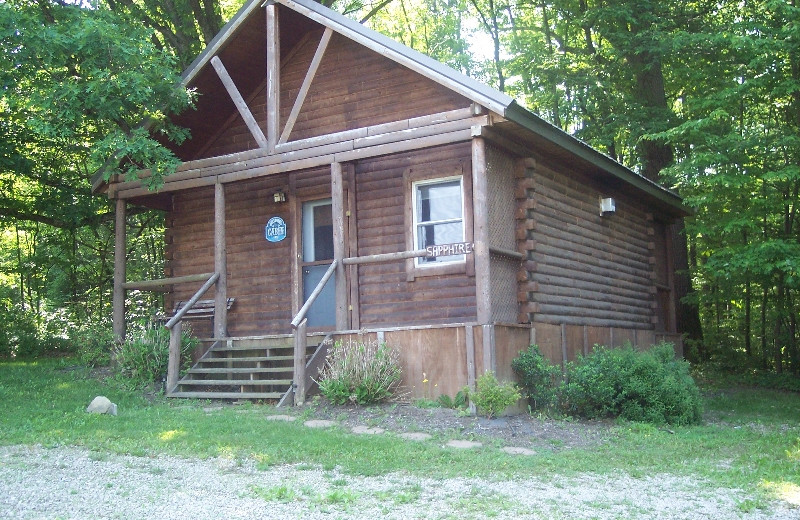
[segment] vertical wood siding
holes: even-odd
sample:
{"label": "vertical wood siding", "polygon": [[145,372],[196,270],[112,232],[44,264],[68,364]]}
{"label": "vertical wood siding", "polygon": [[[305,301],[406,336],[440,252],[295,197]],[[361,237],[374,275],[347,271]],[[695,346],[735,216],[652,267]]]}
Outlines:
{"label": "vertical wood siding", "polygon": [[[469,106],[470,100],[338,34],[334,34],[315,77],[289,140],[296,140],[431,114]],[[281,132],[292,108],[322,33],[302,39],[288,61],[281,66]],[[211,157],[253,149],[258,146],[238,114],[232,114],[229,125],[198,158]],[[266,133],[266,87],[262,86],[247,102],[261,128]]]}
{"label": "vertical wood siding", "polygon": [[[235,304],[229,312],[228,332],[234,336],[288,333],[292,316],[291,299],[291,236],[300,230],[293,229],[290,216],[290,202],[274,203],[273,194],[279,189],[288,192],[288,174],[251,180],[226,185],[226,238],[228,277],[228,296],[235,299]],[[167,219],[167,257],[168,275],[177,276],[213,271],[213,187],[177,192],[174,197],[174,207]],[[330,190],[329,172],[325,170],[297,172],[297,196],[305,198],[320,198],[329,196]],[[280,215],[288,224],[288,237],[281,242],[273,243],[265,239],[265,226],[269,218]],[[188,299],[198,289],[192,283],[176,286],[167,304],[169,310],[175,302]],[[204,334],[211,330],[205,321],[193,324],[196,333]],[[212,289],[204,298],[214,297]]]}
{"label": "vertical wood siding", "polygon": [[[406,262],[400,261],[384,264],[359,266],[360,326],[466,322],[476,319],[474,278],[463,274],[432,276],[418,276],[412,281],[407,280]],[[442,171],[451,171],[470,154],[469,143],[429,149],[423,152],[398,154],[356,163],[356,201],[358,220],[358,255],[366,255],[404,251],[406,247],[406,234],[411,232],[405,224],[406,197],[403,180],[404,172],[411,167],[424,164],[426,168],[441,167]]]}

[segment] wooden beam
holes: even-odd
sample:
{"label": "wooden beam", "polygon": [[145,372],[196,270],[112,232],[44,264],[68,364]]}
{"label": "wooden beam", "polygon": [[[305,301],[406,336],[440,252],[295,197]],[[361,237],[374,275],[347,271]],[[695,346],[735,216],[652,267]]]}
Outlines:
{"label": "wooden beam", "polygon": [[266,14],[266,25],[267,39],[266,43],[267,59],[266,67],[267,83],[267,135],[268,143],[267,148],[269,153],[273,153],[278,140],[280,119],[280,28],[278,10],[278,6],[273,3],[269,3],[265,6]]}
{"label": "wooden beam", "polygon": [[238,89],[219,58],[215,56],[211,59],[211,63],[219,77],[253,137],[261,148],[268,148],[268,142],[257,122]]}
{"label": "wooden beam", "polygon": [[123,284],[124,289],[150,290],[176,284],[204,281],[211,277],[215,273],[200,273],[202,274],[188,275],[168,278],[134,282],[127,282]]}
{"label": "wooden beam", "polygon": [[217,183],[215,187],[215,213],[214,236],[214,250],[215,272],[220,274],[216,284],[214,314],[214,335],[215,339],[227,337],[227,264],[226,241],[225,189],[223,184]]}
{"label": "wooden beam", "polygon": [[175,391],[177,386],[180,367],[180,351],[182,335],[182,326],[179,320],[170,330],[166,387],[166,393],[170,394]]}
{"label": "wooden beam", "polygon": [[472,178],[473,200],[473,231],[476,292],[477,320],[480,325],[489,324],[491,317],[491,293],[488,215],[488,183],[486,171],[486,159],[485,142],[483,138],[477,137],[472,139]]}
{"label": "wooden beam", "polygon": [[285,143],[290,135],[309,90],[312,82],[315,76],[333,33],[332,29],[326,28],[321,38],[318,46],[294,103],[283,130],[277,144]]}
{"label": "wooden beam", "polygon": [[294,404],[295,406],[304,405],[306,390],[305,377],[306,361],[307,339],[307,319],[303,318],[294,332]]}
{"label": "wooden beam", "polygon": [[113,331],[117,341],[123,341],[125,337],[125,290],[126,268],[126,201],[122,199],[117,199],[115,211],[115,236],[113,294],[113,308],[112,317]]}
{"label": "wooden beam", "polygon": [[333,230],[333,247],[334,258],[337,262],[335,277],[335,316],[337,330],[344,330],[349,328],[347,306],[347,288],[346,269],[343,263],[345,247],[344,200],[343,171],[341,163],[331,163],[331,186]]}
{"label": "wooden beam", "polygon": [[219,277],[219,273],[214,273],[203,285],[175,314],[165,325],[166,328],[171,329],[177,325],[183,317],[183,316],[189,312],[194,304],[212,287]]}

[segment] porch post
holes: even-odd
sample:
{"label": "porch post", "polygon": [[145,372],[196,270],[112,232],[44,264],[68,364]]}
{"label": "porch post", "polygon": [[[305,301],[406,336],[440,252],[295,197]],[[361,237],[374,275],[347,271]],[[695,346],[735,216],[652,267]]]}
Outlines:
{"label": "porch post", "polygon": [[472,139],[472,180],[473,202],[473,231],[476,292],[477,322],[481,325],[489,324],[491,319],[490,265],[488,221],[488,184],[486,170],[485,140],[479,136]]}
{"label": "porch post", "polygon": [[225,191],[223,183],[217,182],[215,186],[215,221],[214,232],[215,272],[220,275],[216,283],[214,319],[214,335],[215,339],[227,337],[227,269],[226,246]]}
{"label": "porch post", "polygon": [[123,341],[125,337],[125,291],[124,284],[126,280],[126,203],[124,199],[117,199],[115,210],[115,239],[114,262],[113,295],[113,301],[112,322],[114,335],[118,341]]}
{"label": "porch post", "polygon": [[344,203],[343,172],[342,163],[331,163],[331,184],[332,206],[334,259],[338,261],[335,276],[335,302],[336,330],[348,330],[347,291],[346,269],[343,262],[345,246]]}

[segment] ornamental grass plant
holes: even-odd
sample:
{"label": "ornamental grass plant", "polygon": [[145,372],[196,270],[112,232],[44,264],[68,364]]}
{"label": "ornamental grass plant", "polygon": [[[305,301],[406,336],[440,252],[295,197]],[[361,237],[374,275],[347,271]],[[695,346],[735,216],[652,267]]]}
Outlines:
{"label": "ornamental grass plant", "polygon": [[385,344],[374,341],[349,341],[347,342],[336,342],[330,351],[325,365],[320,374],[318,382],[321,394],[334,404],[340,405],[350,403],[364,405],[387,401],[395,397],[402,375],[398,353]]}

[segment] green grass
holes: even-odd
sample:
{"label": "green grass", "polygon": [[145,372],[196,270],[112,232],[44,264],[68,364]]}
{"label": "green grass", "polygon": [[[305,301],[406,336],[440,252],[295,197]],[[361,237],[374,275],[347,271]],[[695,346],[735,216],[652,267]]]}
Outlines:
{"label": "green grass", "polygon": [[[253,459],[262,470],[276,464],[295,463],[331,470],[338,467],[344,474],[371,475],[401,472],[433,478],[461,477],[522,478],[527,476],[576,475],[588,472],[613,475],[624,472],[636,477],[663,473],[704,477],[714,486],[739,487],[752,492],[752,499],[741,504],[742,511],[757,508],[762,496],[777,496],[800,506],[800,395],[759,389],[714,389],[705,400],[706,420],[703,425],[664,429],[637,423],[619,423],[611,428],[610,441],[583,449],[538,450],[536,457],[509,456],[489,445],[477,450],[444,449],[441,442],[404,442],[391,435],[355,436],[339,428],[321,430],[305,428],[299,421],[289,423],[265,420],[266,414],[275,412],[272,407],[253,405],[209,408],[208,402],[158,399],[151,403],[139,395],[88,377],[87,370],[71,366],[72,360],[28,362],[0,362],[0,445],[27,444],[83,446],[99,457],[108,452],[141,456],[163,454],[185,457],[225,457],[234,460]],[[120,406],[118,417],[85,414],[85,408],[95,395],[105,395]],[[258,493],[273,496],[275,500],[293,500],[291,489],[261,489]],[[352,497],[340,493],[324,497],[326,503],[347,503]],[[416,500],[415,492],[397,499]]]}

